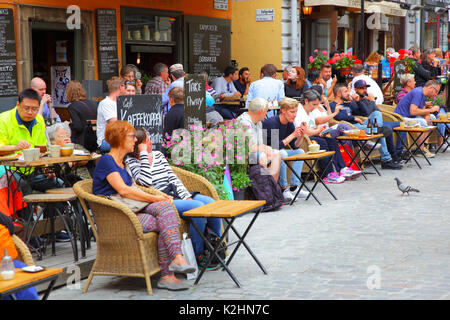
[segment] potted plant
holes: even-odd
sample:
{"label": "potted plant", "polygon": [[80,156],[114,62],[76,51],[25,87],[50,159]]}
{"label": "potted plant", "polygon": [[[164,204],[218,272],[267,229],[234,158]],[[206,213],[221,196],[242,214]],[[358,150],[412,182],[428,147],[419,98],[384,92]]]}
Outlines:
{"label": "potted plant", "polygon": [[346,53],[341,53],[337,59],[336,60],[335,65],[336,67],[343,76],[350,74],[351,68],[355,64],[362,64],[362,61],[357,59],[357,56],[353,56],[351,52],[349,51]]}
{"label": "potted plant", "polygon": [[209,130],[203,127],[191,125],[188,134],[179,134],[175,133],[171,136],[166,136],[163,145],[171,155],[176,156],[167,159],[170,164],[200,175],[206,178],[214,186],[218,193],[220,199],[228,199],[228,195],[223,186],[225,167],[228,166],[230,174],[233,193],[239,199],[243,199],[242,197],[245,193],[246,188],[251,185],[250,179],[247,174],[249,142],[245,135],[245,129],[241,123],[235,119],[227,121],[216,129]]}
{"label": "potted plant", "polygon": [[326,52],[328,51],[322,51],[322,53],[319,53],[317,48],[316,50],[315,48],[314,53],[315,57],[311,56],[309,58],[310,63],[308,65],[308,69],[311,70],[320,70],[321,65],[327,62],[327,58],[326,57],[328,53]]}
{"label": "potted plant", "polygon": [[413,53],[409,50],[405,49],[400,49],[399,51],[392,54],[391,55],[389,59],[389,62],[393,64],[396,60],[401,61],[403,62],[406,67],[404,71],[404,73],[409,73],[414,74],[414,70],[413,67],[415,66],[416,62],[415,60],[411,58],[412,54]]}

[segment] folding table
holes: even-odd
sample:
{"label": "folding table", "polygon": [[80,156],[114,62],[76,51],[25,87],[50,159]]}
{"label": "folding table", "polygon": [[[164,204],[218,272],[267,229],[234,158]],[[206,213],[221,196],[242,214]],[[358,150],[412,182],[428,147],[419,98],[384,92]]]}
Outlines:
{"label": "folding table", "polygon": [[442,149],[445,143],[447,143],[446,147],[445,148],[442,152],[444,154],[449,147],[449,143],[448,140],[450,136],[450,118],[445,118],[447,119],[437,119],[432,121],[432,123],[436,125],[440,123],[446,124],[445,125],[445,136],[442,138],[444,138],[443,143],[436,151],[436,154]]}
{"label": "folding table", "polygon": [[[206,266],[202,269],[194,284],[197,285],[213,258],[216,257],[222,266],[222,271],[226,270],[238,287],[241,287],[240,283],[228,267],[242,243],[254,260],[266,275],[267,271],[257,258],[248,245],[244,240],[260,213],[266,201],[262,200],[251,201],[245,200],[236,201],[226,200],[219,200],[197,208],[184,212],[183,217],[189,220],[201,237],[212,254],[210,255]],[[228,223],[218,242],[216,247],[213,247],[203,233],[191,218],[223,218]],[[226,263],[223,261],[218,253],[219,246],[224,240],[230,229],[235,233],[239,240],[235,242],[226,245],[226,248],[237,243],[237,244]],[[235,228],[233,224],[237,218],[256,211],[251,221],[242,236]]]}
{"label": "folding table", "polygon": [[[431,164],[426,155],[421,149],[421,147],[430,136],[435,128],[437,127],[431,126],[429,127],[397,127],[393,129],[397,134],[397,136],[401,141],[409,155],[408,159],[406,159],[405,164],[412,158],[420,169],[422,169],[415,156],[414,157],[414,152],[411,151],[414,146],[418,147],[416,150],[421,153],[431,167]],[[408,147],[406,143],[402,138],[400,134],[402,132],[407,132],[409,136],[410,136],[412,140],[412,144]],[[418,141],[424,134],[428,135],[423,139],[422,143],[418,144]],[[413,132],[418,134],[416,138],[414,137]]]}
{"label": "folding table", "polygon": [[[336,197],[322,180],[324,174],[331,163],[334,155],[336,151],[326,151],[324,152],[306,153],[290,156],[282,159],[295,176],[302,182],[297,192],[294,197],[290,203],[291,206],[295,201],[304,186],[309,192],[309,193],[305,201],[311,196],[321,205],[321,203],[313,193],[319,181],[333,197],[336,201],[337,199]],[[291,161],[303,161],[307,166],[309,170],[307,174],[306,179],[302,180],[300,176],[301,172],[297,173],[290,164]],[[318,162],[321,158],[329,158],[325,168],[321,168],[323,169],[321,174],[318,174],[314,169]],[[312,173],[316,179],[315,183],[310,190],[306,184],[310,177]],[[312,160],[314,161],[312,165],[307,161]]]}
{"label": "folding table", "polygon": [[[382,134],[375,134],[373,135],[367,135],[363,137],[357,136],[353,136],[349,135],[336,137],[337,141],[343,148],[350,158],[351,162],[346,166],[350,167],[354,163],[359,169],[364,178],[367,180],[367,178],[364,172],[359,165],[355,160],[361,152],[365,155],[364,159],[362,159],[361,164],[367,160],[370,164],[375,170],[378,175],[381,176],[380,172],[378,170],[370,158],[370,155],[381,138],[385,136]],[[354,156],[352,156],[344,145],[344,141],[351,140],[355,149]],[[370,150],[366,153],[364,148],[371,139],[375,143]]]}

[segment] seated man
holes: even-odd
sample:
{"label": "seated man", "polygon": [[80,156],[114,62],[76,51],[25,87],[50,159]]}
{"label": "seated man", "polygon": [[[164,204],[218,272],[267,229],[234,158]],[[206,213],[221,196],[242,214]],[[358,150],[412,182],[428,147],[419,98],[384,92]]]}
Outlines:
{"label": "seated man", "polygon": [[213,80],[212,85],[211,85],[219,96],[219,102],[217,102],[215,106],[216,110],[220,113],[223,118],[228,119],[235,119],[239,110],[239,106],[231,106],[219,103],[226,98],[234,97],[239,98],[241,97],[241,93],[238,91],[236,89],[233,82],[238,79],[238,72],[236,68],[232,66],[228,66],[224,71],[224,75]]}
{"label": "seated man", "polygon": [[[284,98],[280,103],[280,114],[269,118],[263,121],[263,129],[267,129],[267,144],[280,151],[282,158],[299,154],[303,154],[305,151],[299,148],[304,136],[306,129],[306,124],[295,128],[294,121],[297,114],[298,106],[297,100],[289,98]],[[300,181],[295,174],[291,174],[290,188],[287,187],[287,180],[286,165],[284,161],[281,161],[279,180],[279,183],[283,191],[283,195],[285,199],[289,200],[293,199],[298,190]],[[303,161],[294,161],[293,168],[299,175],[301,173],[303,165]],[[302,189],[298,197],[305,198],[310,194]],[[288,144],[291,149],[289,149]]]}
{"label": "seated man", "polygon": [[[349,90],[345,84],[337,84],[334,88],[334,92],[335,100],[329,104],[333,113],[337,105],[342,105],[343,107],[335,117],[336,120],[350,122],[360,129],[365,130],[369,119],[377,118],[377,123],[382,118],[380,112],[376,111],[369,114],[365,106],[365,103],[355,96],[353,101],[350,100],[350,94]],[[391,169],[398,170],[402,168],[402,165],[394,162],[391,155],[388,150],[385,137],[384,137],[379,140],[381,145],[380,152],[382,160],[381,168],[386,169]],[[364,122],[355,115],[366,116],[370,116]]]}
{"label": "seated man", "polygon": [[370,77],[364,74],[364,69],[363,65],[359,64],[357,64],[352,67],[352,73],[354,77],[351,84],[352,84],[352,88],[350,94],[353,95],[356,93],[355,86],[356,82],[360,80],[364,80],[367,83],[368,93],[373,95],[376,104],[382,104],[384,101],[384,99],[382,91],[376,82]]}
{"label": "seated man", "polygon": [[[46,129],[43,117],[38,113],[40,108],[40,96],[36,91],[30,88],[24,90],[20,93],[16,107],[0,114],[0,150],[8,150],[18,153],[25,149],[34,147],[37,145],[47,145],[45,130]],[[63,181],[55,177],[55,173],[43,173],[39,170],[34,169],[26,171],[17,167],[17,172],[14,173],[15,180],[19,182],[23,194],[29,194],[33,189],[43,193],[48,189],[64,187]],[[71,241],[66,234],[59,233],[56,238],[60,237],[64,241]],[[25,174],[29,175],[26,179],[22,178]],[[26,216],[21,218],[27,219]],[[27,186],[27,179],[29,184]]]}
{"label": "seated man", "polygon": [[52,105],[52,96],[46,93],[47,86],[44,80],[38,77],[36,77],[31,80],[30,87],[38,93],[41,99],[39,113],[43,117],[45,121],[49,123],[56,122],[62,122],[59,116],[54,109]]}
{"label": "seated man", "polygon": [[242,96],[246,96],[248,94],[249,86],[251,82],[249,69],[246,67],[244,67],[239,70],[239,77],[237,80],[233,81],[234,87],[235,85],[236,90],[240,92]]}
{"label": "seated man", "polygon": [[280,152],[274,150],[269,146],[264,144],[263,137],[262,122],[265,118],[268,110],[268,102],[263,98],[255,98],[250,102],[248,111],[240,115],[237,119],[244,125],[248,126],[251,142],[250,141],[251,147],[249,159],[250,164],[258,163],[260,165],[266,168],[277,182],[278,182],[280,172],[281,158]]}
{"label": "seated man", "polygon": [[[440,83],[435,80],[428,80],[424,86],[413,89],[406,94],[395,108],[394,112],[402,116],[406,121],[411,120],[415,120],[423,127],[429,126],[432,120],[437,119],[433,113],[445,112],[440,110],[440,106],[433,106],[431,101],[427,102],[427,98],[433,99],[438,93],[440,89]],[[443,142],[443,137],[445,133],[445,125],[439,123],[437,133],[439,147]],[[423,144],[421,148],[428,158],[434,156]],[[424,141],[424,137],[422,136],[417,143],[420,144]]]}
{"label": "seated man", "polygon": [[117,96],[126,94],[124,82],[122,78],[117,77],[113,77],[107,81],[107,84],[109,95],[101,101],[98,106],[97,113],[97,144],[100,150],[104,152],[109,152],[110,148],[109,143],[105,141],[104,135],[105,131],[106,125],[111,122],[117,121]]}

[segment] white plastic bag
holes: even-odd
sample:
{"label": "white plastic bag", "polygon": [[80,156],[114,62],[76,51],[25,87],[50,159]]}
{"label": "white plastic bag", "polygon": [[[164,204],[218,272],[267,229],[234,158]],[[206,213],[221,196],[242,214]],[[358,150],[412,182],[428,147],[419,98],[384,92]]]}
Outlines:
{"label": "white plastic bag", "polygon": [[190,265],[195,267],[196,269],[194,272],[187,274],[187,279],[190,280],[196,279],[198,274],[198,266],[196,260],[195,254],[193,248],[192,242],[190,238],[187,238],[189,234],[185,233],[184,233],[181,247],[182,249],[182,253],[185,258]]}

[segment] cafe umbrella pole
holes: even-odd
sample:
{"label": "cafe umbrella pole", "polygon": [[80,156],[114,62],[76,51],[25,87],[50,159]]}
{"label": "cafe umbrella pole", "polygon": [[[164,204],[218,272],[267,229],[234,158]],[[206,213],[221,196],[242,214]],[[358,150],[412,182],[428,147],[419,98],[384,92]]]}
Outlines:
{"label": "cafe umbrella pole", "polygon": [[365,11],[364,5],[364,1],[366,0],[361,0],[361,12],[360,17],[361,21],[360,38],[360,57],[361,61],[365,61],[365,53],[364,49],[365,43],[364,39],[365,37],[364,30],[365,32],[365,18],[364,9]]}

